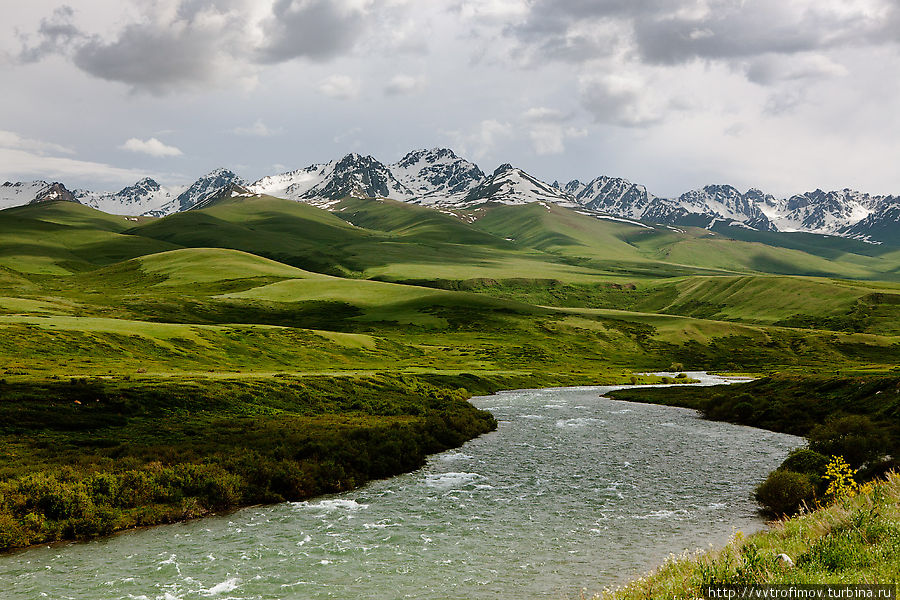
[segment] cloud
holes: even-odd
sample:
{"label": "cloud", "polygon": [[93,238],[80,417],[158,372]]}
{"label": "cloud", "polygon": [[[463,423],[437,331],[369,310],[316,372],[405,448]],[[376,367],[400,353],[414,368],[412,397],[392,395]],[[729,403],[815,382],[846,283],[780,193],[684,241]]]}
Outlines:
{"label": "cloud", "polygon": [[248,127],[236,127],[230,131],[237,135],[256,137],[270,137],[282,134],[284,129],[279,128],[273,129],[267,126],[261,119],[257,119],[253,124]]}
{"label": "cloud", "polygon": [[264,63],[278,63],[301,57],[319,61],[330,59],[351,49],[364,30],[369,2],[329,0],[277,0],[273,5],[269,17],[262,22],[266,42],[257,49],[257,61]]}
{"label": "cloud", "polygon": [[0,147],[0,176],[3,180],[29,178],[59,180],[72,177],[93,182],[113,182],[117,183],[132,182],[146,176],[146,172],[115,167],[104,163],[73,159],[67,157],[49,156],[18,149]]}
{"label": "cloud", "polygon": [[752,3],[716,3],[715,8],[701,16],[682,15],[666,16],[660,14],[653,18],[634,21],[636,43],[644,58],[653,63],[672,64],[693,59],[729,60],[771,53],[789,55],[804,52],[851,46],[879,45],[884,42],[885,28],[884,16],[891,5],[881,0],[858,0],[854,2],[831,2],[827,0],[797,0],[790,2],[779,0],[756,0]]}
{"label": "cloud", "polygon": [[245,0],[156,0],[136,4],[141,17],[102,34],[86,33],[72,25],[73,9],[67,6],[57,9],[51,17],[42,20],[31,44],[23,45],[18,62],[36,62],[51,54],[69,55],[76,66],[92,76],[129,85],[134,90],[160,95],[176,91],[235,85],[245,88],[254,87],[261,66],[282,63],[299,57],[321,62],[350,51],[363,36],[369,22],[368,17],[377,0],[270,0],[264,3]]}
{"label": "cloud", "polygon": [[559,122],[571,119],[571,115],[567,115],[560,111],[559,110],[545,107],[533,107],[526,110],[522,115],[525,120],[533,122]]}
{"label": "cloud", "polygon": [[338,99],[352,99],[358,96],[360,89],[360,85],[358,81],[348,76],[342,75],[332,75],[319,83],[316,88],[318,91],[327,96]]}
{"label": "cloud", "polygon": [[748,61],[743,67],[745,73],[748,80],[763,85],[772,85],[780,82],[793,81],[804,81],[846,76],[850,73],[846,67],[824,55],[818,54],[796,56],[788,58],[767,54]]}
{"label": "cloud", "polygon": [[564,127],[555,123],[542,123],[532,127],[529,133],[532,143],[533,148],[538,155],[543,155],[562,154],[565,150],[565,143],[567,139],[585,137],[588,133],[586,129],[573,127]]}
{"label": "cloud", "polygon": [[900,22],[900,7],[891,0],[755,0],[751,2],[723,0],[535,0],[528,7],[527,15],[504,30],[533,61],[558,60],[581,63],[617,57],[639,58],[644,64],[673,65],[698,59],[731,63],[768,55],[788,56],[803,53],[823,52],[846,47],[866,47],[897,43],[900,39],[893,33]]}
{"label": "cloud", "polygon": [[531,107],[522,114],[523,120],[527,123],[529,137],[536,154],[543,155],[562,154],[565,150],[566,139],[584,137],[588,134],[586,129],[564,125],[573,119],[573,115],[565,113],[559,110],[545,107]]}
{"label": "cloud", "polygon": [[499,121],[495,119],[487,119],[482,121],[470,132],[453,131],[445,132],[453,141],[455,147],[460,154],[472,156],[476,160],[488,156],[502,140],[509,139],[514,135],[515,129],[510,123]]}
{"label": "cloud", "polygon": [[362,143],[358,136],[364,131],[359,127],[355,127],[346,131],[339,133],[333,137],[333,143],[338,144],[344,144],[348,142],[351,147],[356,147],[361,145]]}
{"label": "cloud", "polygon": [[137,138],[130,138],[119,148],[132,152],[141,153],[156,157],[165,157],[180,156],[183,154],[181,150],[173,146],[169,146],[154,137],[145,140],[141,140]]}
{"label": "cloud", "polygon": [[424,84],[424,79],[403,74],[399,74],[392,77],[387,83],[384,88],[384,93],[390,96],[394,96],[410,94],[420,90]]}
{"label": "cloud", "polygon": [[51,54],[64,53],[75,43],[85,36],[70,22],[75,12],[70,6],[64,5],[55,9],[51,17],[41,19],[37,32],[38,43],[30,46],[24,43],[18,57],[20,62],[27,63],[36,62]]}
{"label": "cloud", "polygon": [[255,71],[242,59],[250,32],[244,14],[237,10],[220,10],[211,2],[176,1],[168,2],[150,3],[143,20],[127,25],[117,33],[112,42],[95,35],[88,38],[75,50],[73,59],[76,66],[95,77],[127,84],[136,90],[147,91],[157,95],[180,89],[204,89],[210,85],[237,84],[247,87],[255,81]]}
{"label": "cloud", "polygon": [[462,0],[455,3],[454,9],[464,18],[481,21],[488,20],[494,20],[508,24],[510,20],[527,17],[529,11],[528,4],[525,0]]}
{"label": "cloud", "polygon": [[659,122],[665,114],[665,109],[652,93],[653,86],[648,82],[634,75],[611,73],[603,76],[584,76],[578,81],[579,97],[584,108],[600,123],[629,127],[645,127]]}
{"label": "cloud", "polygon": [[58,144],[23,137],[14,132],[4,130],[0,130],[0,148],[15,149],[23,150],[40,154],[53,153],[74,154],[74,150]]}

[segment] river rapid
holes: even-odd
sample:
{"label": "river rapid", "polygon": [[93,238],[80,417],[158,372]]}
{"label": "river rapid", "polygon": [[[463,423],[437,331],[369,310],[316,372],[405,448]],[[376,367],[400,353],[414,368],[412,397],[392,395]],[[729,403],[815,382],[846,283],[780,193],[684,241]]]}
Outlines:
{"label": "river rapid", "polygon": [[[0,597],[10,600],[61,599],[107,599],[182,600],[208,598],[243,600],[348,598],[383,599],[580,598],[623,583],[660,563],[671,553],[723,544],[738,530],[748,533],[765,527],[751,496],[753,487],[804,440],[797,437],[702,419],[693,410],[610,400],[602,396],[614,386],[598,386],[509,391],[471,400],[477,406],[491,411],[499,421],[499,430],[471,441],[459,449],[432,456],[424,468],[339,495],[309,501],[243,509],[229,515],[123,533],[98,541],[34,548],[0,558]],[[691,373],[706,385],[725,382],[703,373]]]}

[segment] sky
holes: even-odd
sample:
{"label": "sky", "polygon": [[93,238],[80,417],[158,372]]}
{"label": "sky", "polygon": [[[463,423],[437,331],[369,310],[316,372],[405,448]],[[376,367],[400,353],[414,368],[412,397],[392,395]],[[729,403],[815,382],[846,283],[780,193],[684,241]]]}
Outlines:
{"label": "sky", "polygon": [[450,147],[488,172],[508,162],[548,182],[615,175],[643,185],[656,196],[671,196],[712,183],[758,188],[781,197],[814,189],[853,189],[880,194],[900,194],[900,2],[893,0],[277,0],[0,0],[0,181],[59,180],[71,188],[115,191],[148,175],[168,185],[185,184],[218,167],[230,168],[248,181],[358,152],[391,164],[418,148]]}

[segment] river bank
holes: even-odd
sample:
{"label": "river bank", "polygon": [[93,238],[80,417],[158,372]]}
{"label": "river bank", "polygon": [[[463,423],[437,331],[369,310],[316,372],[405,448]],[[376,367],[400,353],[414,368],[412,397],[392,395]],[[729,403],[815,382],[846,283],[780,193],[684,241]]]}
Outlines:
{"label": "river bank", "polygon": [[[667,600],[705,597],[706,586],[728,584],[755,585],[857,584],[884,585],[895,591],[900,575],[900,476],[893,472],[871,490],[829,506],[773,523],[770,529],[748,536],[739,534],[724,548],[671,558],[654,571],[619,588],[602,594],[602,600]],[[790,562],[778,559],[781,554],[790,558]]]}
{"label": "river bank", "polygon": [[[411,374],[373,373],[338,375],[211,376],[48,378],[12,377],[0,380],[0,443],[5,450],[0,455],[0,551],[68,539],[87,539],[131,528],[182,521],[251,505],[300,500],[355,488],[369,481],[421,468],[427,456],[459,445],[496,427],[493,417],[468,403],[469,397],[506,388],[583,382],[587,375],[542,375],[523,373],[419,373]],[[633,377],[629,372],[610,372],[597,375],[624,382]],[[659,378],[639,376],[638,381],[653,381]]]}
{"label": "river bank", "polygon": [[[122,534],[92,542],[49,549],[39,548],[0,559],[0,582],[22,593],[15,600],[42,592],[93,597],[203,598],[228,586],[233,598],[494,598],[499,593],[532,598],[579,597],[625,581],[662,561],[671,552],[727,542],[735,526],[748,531],[765,527],[750,496],[747,468],[760,479],[799,442],[793,437],[703,420],[690,410],[619,402],[599,397],[615,386],[518,390],[472,398],[472,404],[495,415],[499,428],[453,450],[429,458],[424,468],[337,495],[242,510],[228,515]],[[48,573],[68,573],[66,582],[55,581]]]}

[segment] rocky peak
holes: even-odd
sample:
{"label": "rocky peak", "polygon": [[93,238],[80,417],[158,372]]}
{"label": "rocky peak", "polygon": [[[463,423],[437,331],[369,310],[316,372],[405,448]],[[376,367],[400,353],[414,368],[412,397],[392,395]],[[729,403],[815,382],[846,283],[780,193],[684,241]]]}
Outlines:
{"label": "rocky peak", "polygon": [[36,204],[55,201],[62,201],[78,203],[73,193],[66,188],[62,183],[57,182],[53,182],[43,190],[39,192],[28,204]]}

